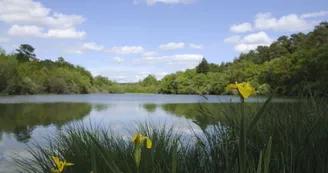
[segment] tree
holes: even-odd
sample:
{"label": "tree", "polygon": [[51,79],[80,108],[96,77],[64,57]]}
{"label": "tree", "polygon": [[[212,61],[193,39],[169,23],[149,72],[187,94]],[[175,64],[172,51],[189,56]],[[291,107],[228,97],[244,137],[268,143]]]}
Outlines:
{"label": "tree", "polygon": [[203,58],[199,65],[196,67],[196,72],[198,73],[202,73],[206,74],[209,70],[209,65],[206,59],[204,58]]}
{"label": "tree", "polygon": [[209,66],[209,71],[207,72],[221,72],[221,69],[219,65],[218,64],[210,63]]}
{"label": "tree", "polygon": [[144,86],[157,85],[158,82],[155,76],[154,75],[150,75],[150,73],[147,77],[142,80],[141,84]]}
{"label": "tree", "polygon": [[20,62],[24,62],[32,60],[35,60],[36,59],[36,55],[34,54],[34,50],[35,50],[31,45],[25,44],[21,44],[19,48],[17,49],[16,50],[17,54],[16,52],[17,60]]}
{"label": "tree", "polygon": [[17,72],[16,68],[18,64],[18,62],[15,56],[10,56],[0,55],[0,94],[2,93],[9,94],[16,91],[17,77]]}
{"label": "tree", "polygon": [[161,93],[170,94],[178,94],[178,84],[176,80],[176,74],[168,74],[170,75],[166,75],[161,81],[160,90]]}
{"label": "tree", "polygon": [[208,84],[206,80],[207,80],[207,78],[206,74],[202,73],[199,73],[195,75],[192,80],[192,85],[194,92],[201,94],[208,94],[208,88],[207,86]]}
{"label": "tree", "polygon": [[6,51],[0,47],[0,56],[5,56],[6,55]]}

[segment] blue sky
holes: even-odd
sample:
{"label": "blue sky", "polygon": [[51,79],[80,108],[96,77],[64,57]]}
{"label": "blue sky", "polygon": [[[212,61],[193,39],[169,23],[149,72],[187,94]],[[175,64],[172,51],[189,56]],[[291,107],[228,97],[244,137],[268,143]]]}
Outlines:
{"label": "blue sky", "polygon": [[192,0],[100,0],[96,1],[66,0],[47,1],[43,0],[0,0],[0,46],[9,52],[12,51],[22,43],[30,44],[35,47],[38,58],[55,60],[62,55],[68,62],[86,67],[94,75],[102,75],[119,82],[136,82],[149,74],[153,74],[160,79],[166,74],[195,67],[204,55],[209,62],[218,63],[231,61],[242,52],[247,52],[259,45],[268,45],[280,36],[300,32],[307,32],[313,29],[319,22],[328,20],[328,2],[324,0],[303,1],[297,0],[281,1],[283,0],[267,1],[252,0],[246,1]]}

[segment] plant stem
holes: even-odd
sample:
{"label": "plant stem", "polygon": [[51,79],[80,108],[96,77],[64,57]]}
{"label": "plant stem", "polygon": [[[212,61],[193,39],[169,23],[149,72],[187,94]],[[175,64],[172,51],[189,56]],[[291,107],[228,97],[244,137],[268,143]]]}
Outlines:
{"label": "plant stem", "polygon": [[239,144],[239,161],[240,173],[245,173],[246,157],[246,136],[245,123],[244,106],[244,99],[241,95],[241,114],[242,112],[241,123],[240,133]]}

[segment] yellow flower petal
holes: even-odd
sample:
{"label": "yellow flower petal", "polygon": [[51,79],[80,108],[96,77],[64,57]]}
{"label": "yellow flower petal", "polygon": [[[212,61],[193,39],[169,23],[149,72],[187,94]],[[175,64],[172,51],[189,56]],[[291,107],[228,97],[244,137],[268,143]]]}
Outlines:
{"label": "yellow flower petal", "polygon": [[243,98],[248,98],[255,90],[251,85],[249,82],[243,82],[239,84],[236,81],[236,84],[229,84],[226,89],[228,90],[233,89],[238,89],[238,90],[240,94]]}
{"label": "yellow flower petal", "polygon": [[228,91],[232,89],[237,89],[238,88],[236,84],[230,84],[226,87],[226,91]]}
{"label": "yellow flower petal", "polygon": [[51,172],[54,173],[59,173],[59,171],[54,168],[51,168]]}
{"label": "yellow flower petal", "polygon": [[150,149],[152,148],[152,141],[147,137],[145,137],[146,141],[146,146],[149,150]]}
{"label": "yellow flower petal", "polygon": [[60,172],[62,172],[65,166],[66,162],[67,161],[62,162],[61,160],[60,166],[58,168]]}
{"label": "yellow flower petal", "polygon": [[141,134],[138,132],[137,131],[134,137],[133,136],[132,143],[133,143],[137,144],[140,140]]}
{"label": "yellow flower petal", "polygon": [[60,161],[58,157],[52,156],[53,161],[54,161],[58,168],[60,165]]}
{"label": "yellow flower petal", "polygon": [[56,165],[58,169],[59,170],[57,170],[53,168],[51,169],[52,173],[61,173],[63,170],[65,166],[70,166],[74,165],[73,163],[69,163],[65,161],[60,161],[60,159],[58,157],[52,156],[52,158]]}
{"label": "yellow flower petal", "polygon": [[65,166],[73,166],[75,164],[71,163],[66,163]]}

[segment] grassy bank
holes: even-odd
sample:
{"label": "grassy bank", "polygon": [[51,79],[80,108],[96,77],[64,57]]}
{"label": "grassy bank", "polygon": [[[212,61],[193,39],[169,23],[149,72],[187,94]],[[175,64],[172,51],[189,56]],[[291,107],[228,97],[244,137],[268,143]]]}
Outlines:
{"label": "grassy bank", "polygon": [[[48,173],[54,165],[51,156],[57,156],[75,164],[74,166],[66,167],[63,172],[70,173],[116,173],[120,172],[127,173],[137,173],[138,169],[135,163],[134,150],[135,146],[131,141],[136,131],[152,139],[152,149],[147,149],[143,146],[141,152],[141,160],[139,168],[139,173],[216,173],[243,172],[242,163],[246,164],[244,172],[273,173],[328,173],[328,109],[327,102],[323,99],[318,100],[312,99],[303,99],[297,102],[287,103],[260,103],[256,109],[247,104],[243,105],[245,117],[245,126],[240,125],[242,112],[238,103],[231,103],[231,106],[216,111],[225,117],[218,124],[210,126],[200,134],[196,132],[190,136],[176,131],[168,127],[157,127],[148,122],[141,125],[127,136],[117,136],[106,129],[98,128],[87,128],[77,125],[48,138],[49,146],[32,145],[29,151],[33,157],[29,159],[17,157],[14,159],[17,167],[17,172],[28,173]],[[200,108],[199,112],[204,116],[215,117],[215,113]],[[241,144],[241,140],[245,137],[245,142]],[[241,135],[244,129],[246,136]],[[245,157],[241,156],[244,152]]]}

